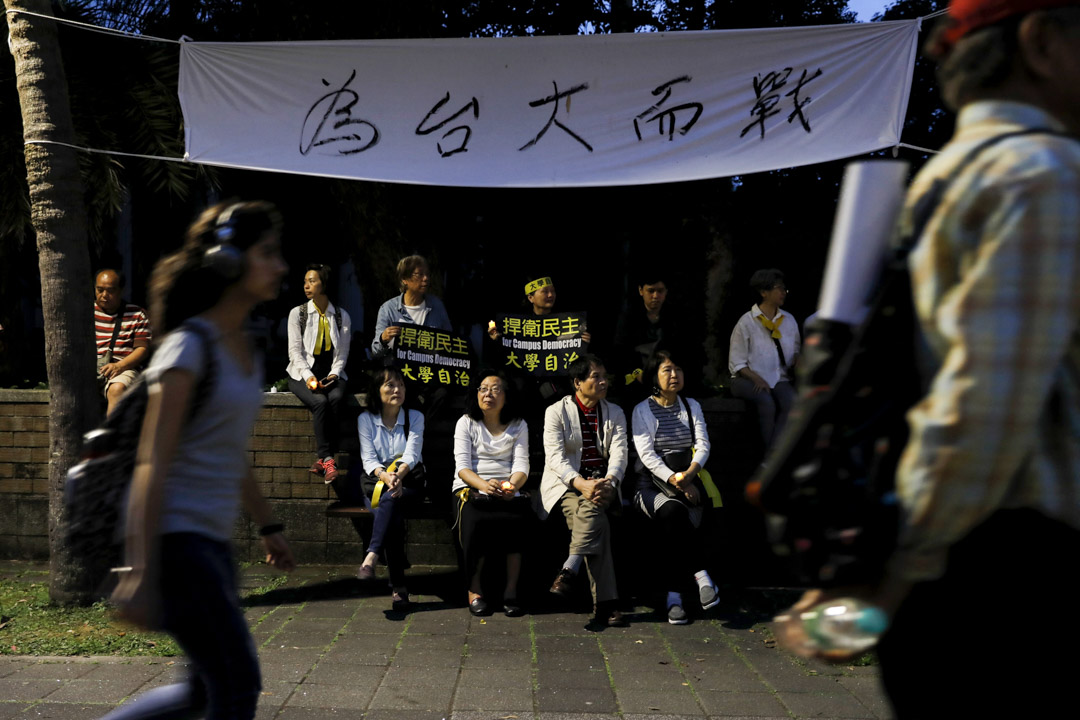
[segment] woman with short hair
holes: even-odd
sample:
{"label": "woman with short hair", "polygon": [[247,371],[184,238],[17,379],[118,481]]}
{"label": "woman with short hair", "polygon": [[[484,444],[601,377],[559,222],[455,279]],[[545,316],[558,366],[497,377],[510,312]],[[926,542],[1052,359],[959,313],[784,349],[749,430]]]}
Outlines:
{"label": "woman with short hair", "polygon": [[636,505],[648,518],[657,523],[665,550],[660,574],[667,592],[666,603],[668,621],[672,624],[686,624],[688,620],[680,588],[692,574],[697,585],[702,609],[708,609],[719,603],[717,590],[705,568],[705,555],[698,532],[703,520],[708,498],[698,476],[709,458],[710,440],[700,404],[679,394],[686,382],[676,352],[658,347],[653,353],[642,376],[652,389],[652,395],[634,408],[632,422],[634,443],[638,454],[638,488],[635,498]]}
{"label": "woman with short hair", "polygon": [[374,356],[380,357],[390,353],[401,330],[401,324],[410,324],[447,331],[452,329],[446,309],[439,297],[429,294],[430,270],[426,259],[419,255],[411,255],[401,259],[397,265],[396,272],[402,294],[383,303],[377,314],[375,334],[371,347]]}
{"label": "woman with short hair", "polygon": [[781,309],[788,295],[784,274],[777,269],[761,269],[753,274],[749,285],[760,300],[737,323],[732,332],[729,350],[729,365],[732,394],[753,404],[757,412],[760,433],[766,452],[780,434],[796,395],[793,385],[795,363],[801,347],[799,329],[792,315]]}

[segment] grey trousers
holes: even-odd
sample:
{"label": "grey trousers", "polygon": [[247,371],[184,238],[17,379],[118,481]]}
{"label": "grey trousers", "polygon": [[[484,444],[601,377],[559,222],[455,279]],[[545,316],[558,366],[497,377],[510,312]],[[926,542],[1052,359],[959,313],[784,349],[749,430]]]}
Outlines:
{"label": "grey trousers", "polygon": [[759,428],[766,451],[771,447],[782,430],[790,410],[796,398],[795,388],[788,381],[781,381],[774,387],[767,391],[757,392],[752,382],[744,377],[732,378],[730,388],[733,395],[752,403],[756,406]]}
{"label": "grey trousers", "polygon": [[618,595],[610,539],[610,525],[606,509],[586,500],[573,490],[566,492],[558,502],[571,533],[569,553],[584,556],[594,603],[617,599]]}

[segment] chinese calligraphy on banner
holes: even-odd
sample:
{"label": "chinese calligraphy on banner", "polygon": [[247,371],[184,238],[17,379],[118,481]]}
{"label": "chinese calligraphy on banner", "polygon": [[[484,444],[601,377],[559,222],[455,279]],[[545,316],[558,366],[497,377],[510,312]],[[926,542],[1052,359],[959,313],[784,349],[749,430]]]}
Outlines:
{"label": "chinese calligraphy on banner", "polygon": [[549,314],[544,316],[528,315],[496,315],[496,326],[501,334],[500,341],[503,351],[504,369],[511,372],[521,372],[538,376],[565,376],[570,365],[587,351],[587,345],[580,337],[586,326],[586,312],[574,313]]}
{"label": "chinese calligraphy on banner", "polygon": [[335,177],[455,186],[516,187],[631,185],[721,177],[839,159],[895,145],[903,128],[918,39],[918,20],[825,26],[747,30],[546,37],[268,43],[182,43],[179,90],[184,119],[187,159],[201,163]]}
{"label": "chinese calligraphy on banner", "polygon": [[437,385],[461,388],[468,388],[472,369],[472,357],[467,339],[451,333],[410,324],[401,324],[401,330],[394,347],[394,356],[398,367],[407,381],[424,385]]}

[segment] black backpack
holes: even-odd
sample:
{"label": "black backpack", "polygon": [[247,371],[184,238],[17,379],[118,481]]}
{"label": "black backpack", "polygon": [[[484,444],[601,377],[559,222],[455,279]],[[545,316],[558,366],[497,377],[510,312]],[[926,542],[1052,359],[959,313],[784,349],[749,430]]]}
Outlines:
{"label": "black backpack", "polygon": [[[101,425],[84,435],[81,461],[68,471],[64,489],[64,502],[68,519],[65,541],[73,563],[84,572],[89,587],[99,587],[109,570],[122,561],[124,517],[127,493],[132,479],[138,445],[148,402],[148,391],[145,374],[140,374]],[[214,387],[216,365],[212,348],[213,339],[207,330],[198,323],[186,323],[181,328],[194,332],[200,338],[203,354],[203,372],[196,386],[188,417],[190,422]]]}
{"label": "black backpack", "polygon": [[872,583],[879,579],[899,537],[901,514],[895,490],[895,473],[908,439],[907,412],[928,390],[917,374],[925,347],[917,325],[907,259],[946,191],[963,169],[987,148],[1007,138],[1050,130],[1027,130],[996,136],[974,147],[948,176],[937,180],[914,208],[912,227],[899,241],[880,277],[867,317],[858,327],[819,319],[808,326],[798,369],[799,395],[778,441],[747,489],[748,499],[769,513],[768,531],[775,554],[790,560],[800,581],[819,587]]}

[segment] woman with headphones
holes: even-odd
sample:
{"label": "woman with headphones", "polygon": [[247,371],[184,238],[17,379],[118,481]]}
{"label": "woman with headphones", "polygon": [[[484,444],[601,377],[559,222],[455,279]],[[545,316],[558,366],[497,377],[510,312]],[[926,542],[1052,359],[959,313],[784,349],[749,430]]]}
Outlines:
{"label": "woman with headphones", "polygon": [[182,250],[158,262],[151,279],[151,314],[158,343],[145,374],[150,390],[127,507],[125,557],[127,566],[112,597],[125,618],[143,627],[166,630],[190,658],[191,672],[187,682],[156,688],[108,714],[108,720],[161,717],[200,717],[248,719],[254,717],[261,684],[256,652],[237,594],[234,559],[230,541],[241,504],[259,527],[268,562],[285,571],[294,568],[293,556],[254,479],[247,454],[248,439],[262,403],[263,367],[244,326],[256,304],[276,298],[287,268],[280,251],[280,215],[268,202],[222,203],[204,211],[189,229]]}
{"label": "woman with headphones", "polygon": [[307,301],[291,310],[288,319],[288,349],[290,362],[286,369],[289,388],[312,413],[317,455],[310,472],[323,477],[328,484],[339,476],[334,456],[338,448],[340,411],[345,397],[346,366],[351,342],[351,320],[347,312],[331,303],[328,294],[331,275],[329,265],[311,263],[305,272],[303,287]]}

